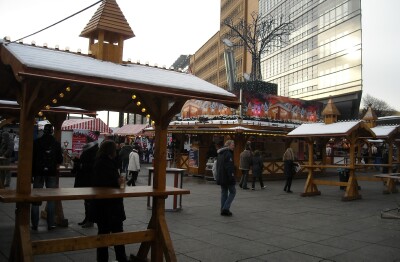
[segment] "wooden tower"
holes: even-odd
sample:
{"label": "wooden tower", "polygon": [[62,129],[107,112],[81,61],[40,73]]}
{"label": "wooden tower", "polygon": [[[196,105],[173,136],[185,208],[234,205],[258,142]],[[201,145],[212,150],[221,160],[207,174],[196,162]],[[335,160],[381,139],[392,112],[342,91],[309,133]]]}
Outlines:
{"label": "wooden tower", "polygon": [[321,114],[324,116],[324,120],[325,124],[329,124],[336,123],[337,121],[337,116],[341,114],[340,113],[336,106],[334,104],[331,98],[330,98],[326,106],[322,112]]}
{"label": "wooden tower", "polygon": [[89,50],[96,59],[118,63],[122,63],[123,51],[123,41],[135,36],[117,3],[116,0],[104,0],[84,29],[79,36],[89,38]]}
{"label": "wooden tower", "polygon": [[364,116],[363,119],[366,123],[369,128],[377,127],[375,126],[377,125],[376,120],[378,119],[376,114],[372,108],[371,106],[373,105],[369,104],[368,107],[367,111]]}

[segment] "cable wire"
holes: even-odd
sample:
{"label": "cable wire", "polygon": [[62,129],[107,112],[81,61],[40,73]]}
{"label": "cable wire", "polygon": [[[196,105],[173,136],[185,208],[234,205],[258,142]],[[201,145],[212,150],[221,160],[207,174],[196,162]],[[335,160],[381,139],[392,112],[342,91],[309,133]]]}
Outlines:
{"label": "cable wire", "polygon": [[100,0],[93,4],[71,15],[55,23],[40,30],[36,32],[26,36],[18,39],[12,42],[17,42],[23,39],[34,35],[41,32],[58,24],[80,13],[94,6],[103,1],[104,0]]}

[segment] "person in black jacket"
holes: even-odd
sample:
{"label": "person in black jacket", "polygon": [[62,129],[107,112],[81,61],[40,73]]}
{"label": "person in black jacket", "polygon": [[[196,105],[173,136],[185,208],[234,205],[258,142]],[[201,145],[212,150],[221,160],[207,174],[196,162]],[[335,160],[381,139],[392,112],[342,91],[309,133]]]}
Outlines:
{"label": "person in black jacket", "polygon": [[259,150],[256,150],[252,158],[252,173],[253,177],[252,186],[251,190],[255,190],[255,185],[256,179],[258,179],[260,183],[261,189],[265,189],[266,188],[264,185],[262,177],[262,174],[264,166],[263,160],[261,156],[261,154]]}
{"label": "person in black jacket", "polygon": [[[89,137],[86,138],[88,143],[83,146],[81,154],[79,158],[74,158],[74,167],[72,171],[75,175],[74,187],[90,187],[91,183],[91,177],[93,177],[93,169],[97,152],[99,148],[97,141],[95,142]],[[83,221],[78,223],[80,225],[84,228],[88,228],[93,227],[93,222],[89,221],[88,217],[89,213],[90,200],[86,199],[84,201],[85,212],[85,216]]]}
{"label": "person in black jacket", "polygon": [[[90,221],[97,223],[98,229],[98,234],[105,234],[123,232],[123,222],[126,218],[124,209],[123,198],[116,198],[112,199],[97,199],[92,201],[91,204]],[[96,156],[94,167],[94,176],[91,181],[91,185],[94,187],[105,187],[120,188],[120,183],[124,182],[122,177],[120,177],[116,160],[116,145],[114,141],[110,140],[104,140],[101,144]],[[116,245],[114,247],[117,261],[127,261],[127,259],[124,245]],[[108,261],[108,247],[99,247],[97,250],[97,261]]]}
{"label": "person in black jacket", "polygon": [[[62,163],[63,159],[61,145],[52,135],[53,133],[53,126],[50,124],[45,124],[42,136],[34,141],[33,148],[32,174],[33,178],[33,188],[43,188],[44,184],[48,188],[57,188],[57,175],[58,173],[57,166]],[[55,201],[47,201],[47,221],[48,229],[50,230],[55,228]],[[32,229],[36,231],[38,229],[39,215],[39,207],[41,202],[37,203],[33,203],[31,210],[31,217]]]}
{"label": "person in black jacket", "polygon": [[234,171],[235,171],[233,155],[234,144],[234,140],[227,140],[224,147],[218,150],[217,167],[217,184],[221,186],[221,209],[220,211],[222,216],[232,216],[232,213],[230,211],[230,206],[234,199],[236,194],[236,190],[235,186],[236,182]]}

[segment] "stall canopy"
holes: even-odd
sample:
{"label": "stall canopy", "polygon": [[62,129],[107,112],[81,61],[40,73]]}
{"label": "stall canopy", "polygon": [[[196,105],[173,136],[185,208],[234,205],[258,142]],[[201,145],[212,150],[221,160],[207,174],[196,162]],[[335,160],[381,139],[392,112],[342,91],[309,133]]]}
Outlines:
{"label": "stall canopy", "polygon": [[114,131],[114,134],[123,136],[130,135],[138,135],[142,133],[143,129],[147,127],[147,125],[145,124],[127,124]]}
{"label": "stall canopy", "polygon": [[62,125],[61,130],[86,129],[84,130],[98,131],[101,133],[112,133],[112,129],[108,127],[108,125],[98,118],[92,118],[90,119],[73,119],[65,120]]}

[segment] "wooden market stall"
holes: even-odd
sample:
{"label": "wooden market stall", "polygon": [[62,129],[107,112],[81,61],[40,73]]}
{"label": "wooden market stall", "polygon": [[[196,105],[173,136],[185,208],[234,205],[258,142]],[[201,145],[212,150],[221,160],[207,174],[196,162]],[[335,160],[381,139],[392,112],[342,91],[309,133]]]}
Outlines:
{"label": "wooden market stall", "polygon": [[[304,124],[289,133],[287,137],[300,138],[305,140],[308,146],[308,164],[301,167],[308,169],[308,175],[302,196],[312,196],[321,194],[317,186],[318,185],[341,186],[346,187],[342,200],[353,200],[361,198],[358,189],[356,170],[356,161],[357,157],[356,152],[356,148],[358,147],[359,141],[366,137],[375,138],[375,134],[363,120],[338,122],[336,117],[340,114],[331,98],[322,113],[324,117],[324,123]],[[349,156],[348,163],[339,165],[331,164],[316,164],[314,160],[314,144],[319,143],[326,145],[331,138],[338,139],[345,139],[349,147]],[[349,178],[347,182],[316,179],[314,177],[314,169],[339,168],[349,169]]]}
{"label": "wooden market stall", "polygon": [[[166,148],[167,128],[172,117],[179,113],[184,103],[189,99],[201,99],[219,102],[237,108],[238,102],[236,96],[195,76],[170,70],[144,65],[127,63],[121,64],[123,40],[134,36],[122,14],[118,15],[119,8],[114,0],[105,0],[81,35],[90,39],[90,48],[94,57],[45,47],[0,41],[0,99],[16,100],[20,106],[20,157],[16,190],[0,190],[0,200],[7,203],[12,202],[16,203],[14,236],[9,261],[33,261],[33,255],[93,248],[118,244],[142,243],[136,256],[145,260],[151,250],[151,261],[176,261],[176,256],[165,218],[165,199],[167,195],[188,194],[189,190],[166,187]],[[120,189],[100,188],[73,188],[31,189],[31,175],[34,119],[42,109],[56,105],[77,107],[92,111],[108,110],[146,115],[155,121],[155,160],[153,185],[140,187]],[[86,236],[69,238],[32,241],[29,226],[30,202],[53,200],[68,200],[129,197],[147,197],[152,195],[152,215],[146,230],[98,236]],[[115,23],[124,26],[124,30],[115,30],[100,23],[104,15],[111,14],[106,9],[113,9],[112,15],[117,12]]]}
{"label": "wooden market stall", "polygon": [[[357,175],[358,180],[369,181],[385,181],[385,188],[382,193],[397,193],[396,183],[399,179],[399,173],[394,174],[393,171],[399,172],[398,168],[400,153],[398,149],[400,145],[400,125],[377,125],[377,119],[378,119],[371,106],[369,106],[363,118],[363,119],[375,134],[375,140],[371,140],[371,138],[365,138],[364,142],[368,149],[369,154],[368,158],[371,159],[371,142],[378,140],[384,145],[386,152],[382,153],[386,155],[384,163],[379,164],[375,163],[370,163],[370,161],[363,161],[365,162],[358,161],[357,167],[366,169],[367,168],[376,168],[383,171],[373,176],[367,175]],[[361,147],[358,151],[357,159],[361,159],[363,157],[360,155]],[[394,156],[394,147],[398,148]]]}

